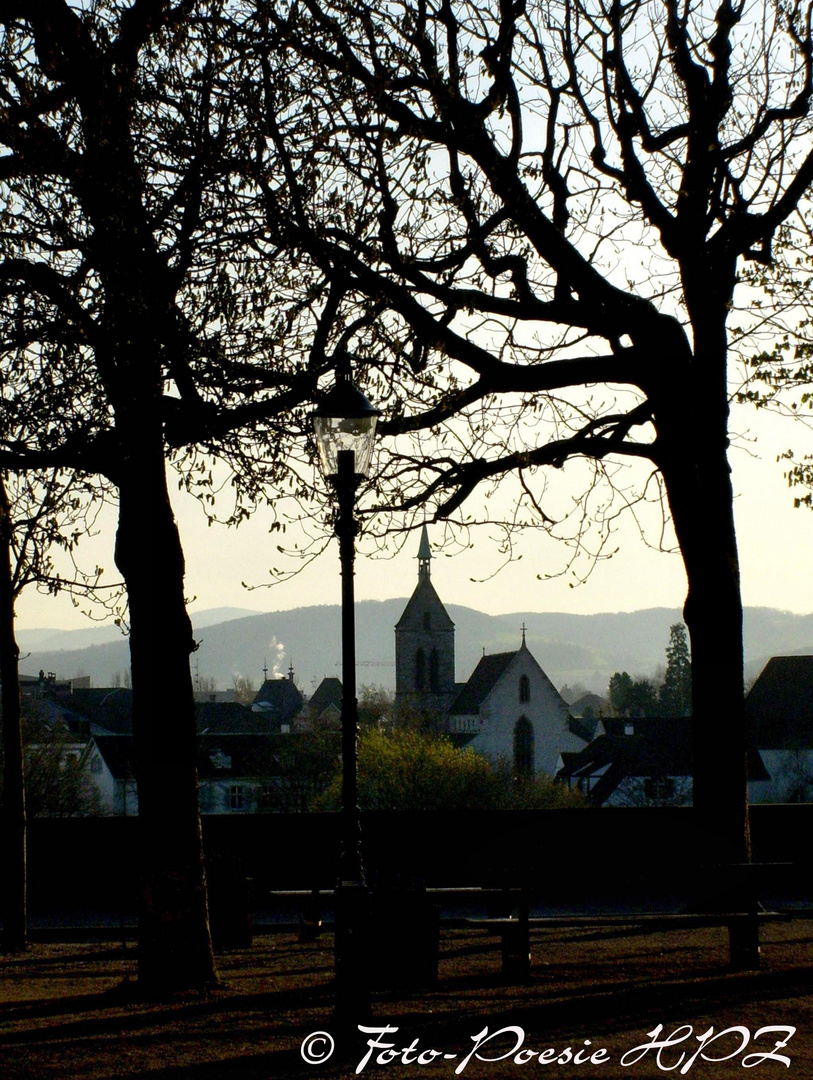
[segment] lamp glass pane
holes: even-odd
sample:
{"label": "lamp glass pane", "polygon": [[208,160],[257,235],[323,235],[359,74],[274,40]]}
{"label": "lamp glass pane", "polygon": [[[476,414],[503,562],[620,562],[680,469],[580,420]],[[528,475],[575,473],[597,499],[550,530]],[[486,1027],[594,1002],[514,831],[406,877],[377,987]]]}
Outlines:
{"label": "lamp glass pane", "polygon": [[341,449],[354,451],[354,470],[356,474],[367,476],[371,466],[377,416],[346,418],[315,416],[314,421],[314,428],[319,454],[321,467],[326,477],[338,475],[338,453]]}

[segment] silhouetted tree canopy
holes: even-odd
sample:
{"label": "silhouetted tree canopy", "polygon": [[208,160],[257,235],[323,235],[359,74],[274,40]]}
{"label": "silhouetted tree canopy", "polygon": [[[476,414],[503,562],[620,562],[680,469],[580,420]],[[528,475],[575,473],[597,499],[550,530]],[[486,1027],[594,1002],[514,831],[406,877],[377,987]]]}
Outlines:
{"label": "silhouetted tree canopy", "polygon": [[[550,529],[598,557],[620,509],[651,498],[668,506],[688,576],[685,618],[692,642],[693,711],[703,752],[695,763],[695,805],[735,858],[747,854],[741,595],[729,465],[730,321],[742,265],[770,263],[775,234],[792,216],[813,180],[810,107],[813,69],[809,7],[717,2],[711,7],[647,0],[605,5],[588,0],[506,5],[484,0],[436,4],[306,0],[290,8],[258,3],[270,41],[287,46],[288,88],[311,121],[312,138],[286,140],[270,73],[263,92],[265,130],[288,174],[287,215],[268,224],[310,256],[332,279],[348,326],[356,314],[354,349],[367,358],[368,377],[389,410],[384,432],[399,436],[379,479],[382,505],[414,509],[428,499],[438,516],[459,522],[506,519],[505,511],[471,498],[476,489],[515,476],[517,499],[507,526],[525,525]],[[563,469],[583,485],[569,511],[543,466]],[[650,467],[632,487],[624,464],[634,459]]]}

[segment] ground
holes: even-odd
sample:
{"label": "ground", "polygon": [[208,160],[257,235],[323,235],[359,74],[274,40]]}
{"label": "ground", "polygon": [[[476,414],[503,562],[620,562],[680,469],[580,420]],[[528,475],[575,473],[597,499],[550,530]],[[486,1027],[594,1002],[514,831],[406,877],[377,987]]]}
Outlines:
{"label": "ground", "polygon": [[[480,929],[443,930],[438,985],[421,991],[376,991],[370,1026],[398,1028],[378,1038],[398,1051],[413,1048],[387,1065],[376,1065],[377,1049],[360,1071],[371,1077],[473,1078],[543,1076],[649,1080],[669,1073],[718,1080],[733,1078],[813,1077],[813,919],[767,925],[763,930],[762,969],[739,974],[728,970],[725,929],[642,932],[634,928],[537,930],[532,933],[532,971],[528,985],[508,986],[501,976],[499,941]],[[253,948],[221,954],[222,987],[205,995],[183,997],[159,1004],[140,1003],[124,980],[135,976],[135,951],[108,944],[37,944],[21,957],[0,957],[0,1079],[5,1080],[94,1080],[137,1077],[141,1080],[285,1080],[292,1077],[335,1080],[356,1075],[367,1051],[365,1034],[357,1046],[348,1046],[332,1024],[332,938],[328,935],[304,945],[291,933],[257,937]],[[522,1029],[481,1044],[480,1057],[496,1059],[521,1042],[515,1053],[498,1062],[465,1060],[484,1028],[493,1033],[507,1026]],[[788,1031],[756,1033],[766,1026],[797,1028],[785,1047],[773,1051],[790,1063],[747,1057],[772,1050]],[[684,1042],[661,1053],[632,1049],[665,1038],[683,1026]],[[716,1033],[733,1026],[744,1029],[704,1045],[709,1060],[691,1058],[710,1026]],[[314,1032],[336,1035],[336,1052],[322,1062],[329,1041]],[[550,1048],[565,1061],[539,1061],[539,1053]],[[599,1061],[575,1064],[572,1057],[580,1051]]]}

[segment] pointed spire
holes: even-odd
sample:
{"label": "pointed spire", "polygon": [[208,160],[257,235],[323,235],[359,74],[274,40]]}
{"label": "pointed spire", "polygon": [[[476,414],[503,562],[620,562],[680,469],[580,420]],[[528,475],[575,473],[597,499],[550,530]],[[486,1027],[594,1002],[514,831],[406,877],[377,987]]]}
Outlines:
{"label": "pointed spire", "polygon": [[431,575],[430,570],[431,550],[426,525],[424,524],[422,530],[420,543],[417,557],[419,562],[418,574],[419,580],[429,579]]}

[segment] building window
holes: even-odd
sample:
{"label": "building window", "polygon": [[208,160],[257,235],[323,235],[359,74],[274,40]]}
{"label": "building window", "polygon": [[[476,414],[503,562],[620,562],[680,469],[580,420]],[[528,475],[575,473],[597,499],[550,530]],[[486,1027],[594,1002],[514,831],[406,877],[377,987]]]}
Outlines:
{"label": "building window", "polygon": [[420,691],[425,690],[426,680],[426,662],[424,650],[420,647],[416,653],[415,662],[415,681],[416,689]]}
{"label": "building window", "polygon": [[533,775],[534,769],[534,734],[532,726],[527,718],[523,716],[518,720],[514,730],[514,769],[516,777],[524,777]]}
{"label": "building window", "polygon": [[268,812],[274,809],[275,803],[275,788],[270,784],[263,784],[260,789],[258,801],[258,809],[263,812]]}
{"label": "building window", "polygon": [[431,619],[431,615],[429,611],[423,612],[423,626],[424,630],[430,630]]}
{"label": "building window", "polygon": [[439,661],[437,649],[433,648],[430,655],[429,672],[429,681],[431,690],[436,693],[440,691],[439,670]]}
{"label": "building window", "polygon": [[522,703],[529,703],[531,698],[530,689],[530,682],[527,675],[524,674],[520,676],[519,683],[519,701]]}
{"label": "building window", "polygon": [[245,808],[245,804],[243,787],[240,785],[233,785],[230,789],[230,806],[231,810],[241,810]]}
{"label": "building window", "polygon": [[674,797],[675,789],[674,777],[651,777],[644,780],[645,795],[648,800],[655,801],[663,801],[668,800]]}

